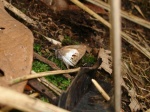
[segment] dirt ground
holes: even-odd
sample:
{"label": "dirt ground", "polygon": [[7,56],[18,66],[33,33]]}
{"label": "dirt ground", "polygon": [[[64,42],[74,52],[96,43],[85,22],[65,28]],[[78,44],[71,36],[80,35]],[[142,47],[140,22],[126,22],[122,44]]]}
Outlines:
{"label": "dirt ground", "polygon": [[[42,56],[46,58],[49,57],[45,51],[47,48],[50,52],[53,48],[53,45],[41,36],[40,34],[50,37],[56,40],[61,41],[61,37],[71,37],[71,41],[63,42],[63,46],[75,44],[74,43],[75,40],[81,44],[83,43],[87,45],[92,49],[91,54],[97,58],[99,48],[103,48],[110,51],[110,37],[109,28],[108,28],[84,11],[80,9],[71,3],[70,4],[71,10],[68,9],[63,11],[52,10],[51,6],[48,6],[39,0],[11,0],[11,4],[18,8],[20,10],[38,23],[38,28],[36,28],[22,20],[14,14],[8,11],[12,16],[24,24],[33,32],[34,36],[34,43],[42,45],[42,49],[43,53]],[[149,94],[150,88],[150,60],[144,55],[130,44],[122,39],[122,62],[126,63],[128,67],[126,76],[123,76],[125,83],[131,90],[134,89],[136,100],[138,101],[138,105],[140,105],[140,110],[136,109],[134,110],[139,111],[144,111],[150,108],[150,92]],[[132,22],[126,19],[122,19],[122,30],[129,35],[139,44],[145,47],[150,52],[150,38],[150,30]],[[146,20],[150,22],[150,4],[147,0],[141,1],[142,0],[134,1],[122,0],[122,10],[126,11]],[[126,112],[130,112],[132,107],[128,106],[131,102],[133,96],[129,95],[131,91],[126,89],[125,87],[122,87],[122,109]],[[103,75],[100,75],[99,78],[101,78],[107,82],[111,81],[113,85],[113,76],[108,74],[106,76],[106,72],[102,72]],[[105,20],[109,21],[108,17],[109,13],[105,10],[101,10],[97,8],[99,15],[103,17]],[[138,8],[133,8],[135,5],[140,7],[144,16],[144,17],[139,13]]]}

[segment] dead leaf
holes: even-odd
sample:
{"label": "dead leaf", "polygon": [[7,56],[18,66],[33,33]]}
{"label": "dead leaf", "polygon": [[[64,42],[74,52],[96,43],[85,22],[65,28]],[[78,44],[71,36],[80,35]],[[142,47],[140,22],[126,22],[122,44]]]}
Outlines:
{"label": "dead leaf", "polygon": [[23,82],[12,86],[9,86],[9,82],[14,78],[27,74],[29,74],[32,66],[33,48],[33,36],[30,30],[21,23],[19,22],[8,14],[5,10],[3,5],[1,1],[0,2],[0,24],[2,28],[5,28],[2,30],[0,30],[0,69],[3,74],[4,75],[0,77],[0,86],[8,87],[17,91],[22,92],[26,83],[27,82]]}
{"label": "dead leaf", "polygon": [[130,108],[132,112],[136,112],[136,111],[140,110],[140,105],[137,99],[136,98],[136,92],[132,87],[130,90],[128,90],[130,98],[131,96],[130,101],[131,101],[129,105]]}
{"label": "dead leaf", "polygon": [[102,68],[107,72],[110,74],[112,74],[112,69],[111,68],[112,64],[111,59],[112,61],[112,57],[110,55],[111,51],[107,50],[104,50],[104,48],[100,48],[98,56],[98,58],[102,58],[102,63],[99,67],[98,69],[102,69]]}
{"label": "dead leaf", "polygon": [[141,107],[137,99],[136,98],[137,93],[136,92],[134,88],[132,87],[129,88],[126,84],[123,78],[123,77],[127,79],[128,81],[126,74],[127,74],[127,70],[126,66],[127,66],[125,62],[123,62],[122,65],[122,70],[125,70],[123,71],[122,72],[123,75],[121,77],[121,86],[122,86],[128,91],[128,95],[132,98],[130,98],[130,102],[129,106],[131,110],[131,112],[135,112],[141,109]]}

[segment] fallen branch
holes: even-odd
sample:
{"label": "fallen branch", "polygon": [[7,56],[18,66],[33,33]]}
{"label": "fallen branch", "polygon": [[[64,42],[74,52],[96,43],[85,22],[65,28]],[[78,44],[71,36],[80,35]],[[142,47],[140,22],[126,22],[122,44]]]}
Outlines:
{"label": "fallen branch", "polygon": [[42,102],[41,100],[35,99],[32,98],[24,94],[20,93],[17,92],[6,88],[0,86],[0,93],[3,93],[1,94],[0,95],[0,103],[4,105],[10,106],[10,107],[18,109],[23,111],[34,112],[70,112],[68,111],[58,107],[51,104],[45,103],[47,102]]}
{"label": "fallen branch", "polygon": [[[111,29],[111,24],[105,20],[97,14],[83,4],[79,1],[77,0],[71,0],[72,2],[84,10],[97,19],[109,28]],[[146,51],[148,50],[146,49],[133,40],[132,38],[125,33],[123,32],[121,32],[122,38],[125,40],[137,49],[142,53],[148,58],[150,59],[150,52]]]}
{"label": "fallen branch", "polygon": [[36,78],[41,77],[52,75],[55,75],[69,73],[77,72],[81,69],[80,68],[79,66],[78,68],[65,70],[61,70],[51,71],[43,72],[31,74],[22,76],[23,77],[19,77],[15,79],[14,78],[11,82],[10,80],[10,85],[21,82],[25,80]]}

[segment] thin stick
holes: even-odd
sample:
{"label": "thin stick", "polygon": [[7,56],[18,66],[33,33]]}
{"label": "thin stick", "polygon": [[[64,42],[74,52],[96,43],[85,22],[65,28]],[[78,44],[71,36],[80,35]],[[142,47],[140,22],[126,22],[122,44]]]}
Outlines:
{"label": "thin stick", "polygon": [[60,74],[69,73],[77,72],[81,69],[80,68],[79,66],[78,68],[65,70],[59,70],[51,71],[36,73],[27,75],[20,77],[17,78],[12,80],[11,82],[10,80],[10,85],[21,82],[22,81],[35,78],[42,77],[50,75],[56,75]]}
{"label": "thin stick", "polygon": [[[147,57],[150,59],[150,52],[146,51],[148,50],[146,49],[133,40],[132,38],[123,32],[121,32],[121,34],[123,38],[124,39],[129,43],[132,45]],[[33,24],[36,24],[34,20],[33,22],[33,20],[28,17],[26,18],[28,18],[30,19],[25,19],[26,17],[26,14],[25,16],[21,16],[22,14],[22,12],[17,9],[4,0],[0,0],[3,2],[4,2],[5,7],[9,8],[9,9],[21,18],[25,20],[25,21],[29,23],[35,27],[37,27],[37,26]],[[111,27],[110,23],[109,23],[101,17],[91,10],[87,7],[86,7],[81,3],[79,4],[81,4],[80,8],[82,8],[84,11],[85,9],[81,7],[83,6],[84,6],[86,9],[87,8],[87,12],[93,16],[105,25],[110,28],[111,28]],[[99,1],[101,5],[100,6],[108,10],[110,10],[110,6],[105,3],[101,2],[102,1]],[[146,21],[138,19],[137,24],[138,23],[145,23],[145,25],[149,26],[148,28],[150,27],[150,23]],[[128,16],[133,18],[132,20],[134,23],[137,19],[133,20],[135,19],[134,18],[135,17],[129,14],[125,14],[125,12],[123,12],[124,14],[124,16],[122,16],[127,18]],[[76,2],[80,2],[76,0],[70,0],[78,6],[78,3]],[[17,10],[19,11],[14,11]],[[88,11],[90,10],[90,12]]]}
{"label": "thin stick", "polygon": [[37,28],[37,23],[32,19],[27,16],[19,10],[12,5],[7,2],[8,1],[2,0],[1,1],[3,2],[4,6],[10,10],[18,16],[31,25]]}
{"label": "thin stick", "polygon": [[108,102],[110,99],[109,95],[104,91],[104,90],[98,83],[95,79],[91,79],[93,84],[94,84],[94,85],[102,95]]}
{"label": "thin stick", "polygon": [[1,94],[0,95],[0,103],[11,107],[14,108],[27,112],[70,112],[68,111],[63,109],[48,103],[44,102],[43,102],[40,100],[32,98],[24,94],[8,89],[0,86],[0,93],[3,93]]}
{"label": "thin stick", "polygon": [[62,90],[61,90],[54,85],[48,81],[43,77],[41,78],[37,78],[38,82],[39,81],[50,89],[58,95],[61,96],[62,92]]}
{"label": "thin stick", "polygon": [[[148,49],[146,49],[133,40],[132,38],[125,33],[123,32],[121,32],[122,38],[128,42],[129,43],[136,48],[147,57],[150,59],[150,52],[148,51],[146,50]],[[94,12],[89,9],[88,7],[84,6],[84,4],[83,4],[77,0],[71,0],[72,2],[84,10],[97,19],[105,25],[110,28],[111,28],[111,27],[110,23],[109,23],[101,17]]]}
{"label": "thin stick", "polygon": [[[38,28],[37,24],[38,23],[23,13],[12,5],[10,4],[5,0],[1,0],[6,8],[7,8],[15,14],[21,18],[28,23],[36,28]],[[41,35],[45,38],[50,42],[55,45],[57,45],[61,46],[61,42],[58,41],[51,38],[47,37],[43,35],[38,32],[34,31],[37,33]]]}
{"label": "thin stick", "polygon": [[55,45],[59,45],[60,48],[62,46],[61,42],[58,41],[44,35],[34,30],[34,32],[42,36],[50,42]]}
{"label": "thin stick", "polygon": [[[121,15],[122,17],[131,21],[135,23],[145,27],[149,29],[150,29],[150,22],[147,21],[138,17],[133,15],[134,14],[130,14],[124,11],[121,11]],[[85,0],[93,4],[103,8],[109,11],[110,11],[110,5],[109,5],[106,3],[100,0]]]}
{"label": "thin stick", "polygon": [[121,76],[121,24],[120,7],[120,0],[113,0],[113,1],[111,0],[111,21],[112,27],[111,31],[112,37],[112,49],[113,65],[113,70],[114,78],[114,82],[115,92],[114,90],[115,96],[114,102],[115,104],[115,112],[120,112],[121,108],[121,84],[120,80]]}
{"label": "thin stick", "polygon": [[91,15],[96,18],[105,25],[110,28],[111,26],[109,23],[100,16],[86,6],[79,1],[77,0],[69,0],[71,1],[79,7],[87,12]]}
{"label": "thin stick", "polygon": [[[9,106],[6,106],[2,108],[1,107],[0,112],[9,112],[13,109],[15,109]],[[38,94],[40,93],[33,93],[29,95],[30,97],[34,98],[40,95]]]}
{"label": "thin stick", "polygon": [[[60,68],[53,62],[45,58],[38,54],[39,53],[34,52],[33,57],[34,55],[34,59],[38,59],[38,60],[47,64],[52,68],[55,70],[60,70]],[[73,78],[68,74],[63,74],[64,77],[68,79],[69,79]]]}
{"label": "thin stick", "polygon": [[140,45],[129,36],[125,33],[123,32],[121,32],[121,34],[124,40],[125,40],[137,49],[148,58],[150,59],[150,52],[145,48]]}

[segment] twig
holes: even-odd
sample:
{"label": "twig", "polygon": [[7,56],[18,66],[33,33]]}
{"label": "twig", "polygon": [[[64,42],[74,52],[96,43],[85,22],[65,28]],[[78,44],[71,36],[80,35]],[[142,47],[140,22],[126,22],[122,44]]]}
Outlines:
{"label": "twig", "polygon": [[[62,90],[61,90],[51,83],[44,78],[46,77],[40,77],[42,78],[37,78],[37,80],[46,86],[53,91],[58,95],[60,96],[62,92]],[[37,73],[35,71],[31,71],[32,74]]]}
{"label": "twig", "polygon": [[34,30],[35,33],[39,34],[49,41],[50,42],[55,45],[58,45],[60,48],[62,46],[61,42],[58,41],[48,37]]}
{"label": "twig", "polygon": [[60,74],[69,73],[77,72],[81,69],[80,68],[79,66],[78,68],[65,70],[61,70],[51,71],[43,72],[32,74],[27,75],[20,77],[17,78],[12,80],[11,82],[10,80],[10,85],[21,82],[22,81],[35,78],[42,77],[50,75],[56,75]]}
{"label": "twig", "polygon": [[121,36],[122,35],[124,40],[125,40],[137,49],[148,58],[150,59],[150,52],[146,49],[140,45],[129,36],[125,33],[123,32],[121,32]]}
{"label": "twig", "polygon": [[94,85],[102,95],[108,102],[110,99],[110,98],[106,92],[104,90],[98,83],[95,79],[92,79],[92,82]]}
{"label": "twig", "polygon": [[55,106],[51,104],[49,104],[45,102],[43,102],[37,99],[34,99],[24,94],[20,93],[17,92],[12,90],[8,89],[5,88],[0,86],[0,93],[4,93],[2,94],[0,94],[0,103],[14,108],[24,111],[33,112],[68,112],[68,111],[61,108]]}
{"label": "twig", "polygon": [[[7,2],[8,1],[2,0],[1,0],[6,8],[7,8],[21,18],[28,23],[36,28],[38,28],[37,23],[38,22],[36,22],[32,19],[23,13],[12,5]],[[51,38],[47,37],[43,35],[38,32],[34,31],[37,33],[43,36],[44,37],[50,42],[55,45],[57,45],[61,46],[61,42],[55,40]]]}
{"label": "twig", "polygon": [[[150,22],[147,21],[138,17],[128,13],[124,11],[121,11],[121,15],[122,17],[127,19],[135,23],[145,27],[149,29],[150,29]],[[109,5],[106,3],[100,0],[85,0],[93,4],[101,7],[109,11],[110,11],[110,5]]]}
{"label": "twig", "polygon": [[87,12],[91,15],[96,18],[105,25],[110,28],[111,26],[109,23],[100,16],[86,6],[79,1],[77,0],[69,0],[71,1],[79,7]]}
{"label": "twig", "polygon": [[18,16],[31,25],[37,28],[37,23],[33,20],[27,16],[19,10],[12,5],[10,4],[5,0],[1,0],[6,8],[7,8]]}
{"label": "twig", "polygon": [[57,65],[55,63],[45,58],[38,54],[39,53],[34,52],[33,57],[34,55],[34,59],[38,59],[38,60],[47,64],[53,69],[56,70],[60,70],[59,66],[58,68]]}
{"label": "twig", "polygon": [[61,90],[54,85],[48,81],[43,77],[41,78],[36,79],[39,81],[53,91],[58,95],[60,96],[62,94],[62,90]]}
{"label": "twig", "polygon": [[[1,107],[0,112],[9,112],[13,109],[15,109],[9,106],[6,106],[2,108]],[[39,97],[39,93],[35,93],[28,95],[33,98],[37,97],[38,95]]]}
{"label": "twig", "polygon": [[[38,54],[39,53],[34,52],[34,59],[36,59],[40,60],[40,61],[45,63],[49,65],[49,66],[55,70],[60,70],[60,68],[53,62],[45,58]],[[63,74],[64,77],[68,79],[72,79],[72,77],[68,74]]]}
{"label": "twig", "polygon": [[[150,53],[144,48],[134,41],[133,39],[123,32],[121,33],[123,37],[125,40],[136,48],[146,56],[150,59]],[[34,21],[28,17],[27,16],[23,14],[25,16],[21,16],[20,13],[15,13],[17,12],[15,11],[13,11],[14,10],[14,9],[18,10],[18,12],[21,12],[21,14],[23,13],[14,7],[4,0],[0,0],[4,2],[5,7],[9,8],[8,6],[12,6],[13,7],[12,10],[10,7],[10,11],[11,9],[15,14],[17,15],[21,18],[23,19],[27,22],[34,26],[34,27],[38,27],[37,26],[33,24],[36,24],[35,21]],[[145,22],[142,18],[141,20],[139,19],[138,18],[138,22],[132,14],[132,16],[129,14],[125,12],[122,12],[122,16],[127,19],[127,18],[132,21],[135,22],[137,21],[137,23],[145,23],[145,26],[146,24],[149,29],[150,27],[150,23],[146,21]],[[98,20],[110,28],[111,26],[108,22],[98,15],[92,11],[90,9],[90,14],[93,16],[94,13],[94,17],[98,19]],[[100,6],[108,10],[110,10],[110,6],[105,3],[104,3],[100,1],[98,2],[101,2],[102,6],[101,4]],[[88,10],[89,12],[89,8],[84,6],[85,5],[81,4],[80,8],[85,9],[83,8],[82,7],[82,6],[86,8],[88,13],[89,13]],[[70,0],[77,5],[79,3],[76,3],[76,0]],[[27,18],[26,17],[30,19],[28,20],[32,20],[30,21],[27,20],[29,19],[25,19],[23,18]],[[128,17],[132,17],[133,18],[128,18]],[[79,2],[78,0],[77,2]]]}
{"label": "twig", "polygon": [[[110,28],[111,28],[110,22],[109,24],[106,20],[105,20],[90,9],[83,4],[77,0],[71,0],[72,2],[84,10],[97,19],[105,25]],[[148,58],[150,59],[150,52],[148,52],[145,48],[141,46],[136,42],[129,36],[125,33],[123,32],[121,32],[122,38],[125,40],[137,49],[142,53]]]}

